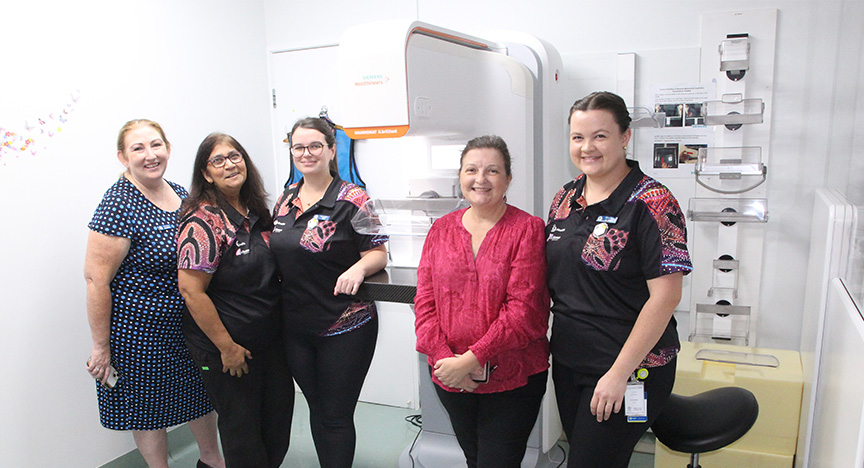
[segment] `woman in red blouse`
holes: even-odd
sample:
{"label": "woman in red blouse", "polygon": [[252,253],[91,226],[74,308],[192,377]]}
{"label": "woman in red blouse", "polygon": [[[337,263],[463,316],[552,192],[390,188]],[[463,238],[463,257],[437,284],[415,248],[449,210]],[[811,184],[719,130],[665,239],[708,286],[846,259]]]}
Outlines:
{"label": "woman in red blouse", "polygon": [[546,387],[549,350],[547,336],[549,301],[546,282],[543,220],[505,203],[505,194],[512,178],[509,152],[505,142],[498,136],[482,136],[469,141],[461,156],[459,178],[463,196],[472,206],[446,215],[434,223],[426,239],[418,271],[417,294],[415,300],[417,350],[426,354],[437,393],[448,414],[469,467],[518,467],[524,455],[529,434],[535,422]]}

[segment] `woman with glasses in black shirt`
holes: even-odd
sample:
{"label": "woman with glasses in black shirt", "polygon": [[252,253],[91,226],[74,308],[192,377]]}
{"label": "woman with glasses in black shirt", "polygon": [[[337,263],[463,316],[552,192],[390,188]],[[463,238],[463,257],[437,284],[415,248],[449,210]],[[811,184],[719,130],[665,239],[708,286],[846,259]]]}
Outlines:
{"label": "woman with glasses in black shirt", "polygon": [[275,262],[268,245],[272,223],[261,178],[245,149],[231,136],[214,132],[200,144],[196,157],[190,195],[184,203],[178,237],[178,269],[179,289],[185,300],[184,332],[191,355],[198,365],[209,397],[218,414],[218,425],[227,467],[280,467],[289,446],[294,398],[293,384],[281,343],[279,300],[279,286]]}
{"label": "woman with glasses in black shirt", "polygon": [[350,467],[353,461],[356,439],[353,416],[357,401],[374,353],[378,330],[378,320],[374,302],[359,299],[355,295],[366,277],[382,269],[387,263],[386,236],[359,235],[349,222],[370,198],[359,186],[340,180],[336,165],[336,145],[333,129],[321,118],[305,118],[294,124],[290,136],[292,158],[303,179],[287,188],[276,204],[271,245],[282,279],[281,283],[285,346],[292,373],[309,405],[312,436],[322,468]]}

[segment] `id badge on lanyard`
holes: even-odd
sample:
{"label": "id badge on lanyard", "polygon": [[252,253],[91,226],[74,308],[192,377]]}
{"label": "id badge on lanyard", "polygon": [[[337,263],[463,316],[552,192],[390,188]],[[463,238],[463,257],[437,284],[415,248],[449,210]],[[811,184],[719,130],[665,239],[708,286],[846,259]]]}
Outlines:
{"label": "id badge on lanyard", "polygon": [[647,422],[647,393],[644,388],[644,382],[642,382],[649,372],[644,368],[638,370],[632,375],[627,383],[624,400],[625,410],[625,414],[628,423],[642,423]]}

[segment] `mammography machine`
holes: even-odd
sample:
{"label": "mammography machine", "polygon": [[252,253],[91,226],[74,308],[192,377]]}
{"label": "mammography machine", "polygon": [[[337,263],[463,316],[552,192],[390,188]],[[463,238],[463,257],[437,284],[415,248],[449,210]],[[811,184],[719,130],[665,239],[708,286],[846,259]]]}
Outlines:
{"label": "mammography machine", "polygon": [[[355,157],[376,170],[363,173],[384,231],[391,235],[391,280],[398,277],[395,270],[416,268],[425,234],[434,220],[457,207],[459,153],[470,138],[493,133],[506,140],[513,159],[513,179],[507,195],[509,203],[536,215],[543,215],[543,195],[553,190],[543,186],[542,153],[549,151],[563,154],[564,124],[553,125],[543,121],[543,115],[560,116],[556,111],[544,112],[544,107],[561,103],[556,94],[560,61],[556,50],[541,40],[516,33],[499,33],[503,40],[495,42],[417,22],[395,21],[362,25],[345,30],[339,45],[339,83],[343,108],[340,122],[348,135],[356,140]],[[426,368],[426,356],[417,355],[423,428],[418,440],[400,457],[400,466],[458,466],[465,461],[444,410],[435,393]],[[561,432],[550,388],[530,439],[522,467],[552,466],[548,454]]]}

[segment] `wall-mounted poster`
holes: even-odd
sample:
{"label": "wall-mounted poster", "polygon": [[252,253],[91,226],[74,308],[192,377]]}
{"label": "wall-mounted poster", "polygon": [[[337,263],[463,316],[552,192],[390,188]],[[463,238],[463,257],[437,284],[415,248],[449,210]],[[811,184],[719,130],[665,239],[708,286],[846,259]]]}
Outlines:
{"label": "wall-mounted poster", "polygon": [[652,176],[660,178],[679,178],[692,177],[699,150],[713,143],[713,129],[705,127],[702,107],[704,102],[713,98],[714,92],[713,85],[694,84],[655,86],[653,90],[654,113],[665,112],[665,128],[651,129],[652,155],[649,170]]}
{"label": "wall-mounted poster", "polygon": [[713,99],[714,94],[713,85],[691,84],[686,85],[658,86],[654,88],[654,113],[663,112],[666,116],[665,127],[670,128],[676,128],[699,126],[704,125],[704,116],[702,112],[703,102]]}
{"label": "wall-mounted poster", "polygon": [[707,148],[713,141],[713,131],[707,127],[693,127],[689,128],[675,128],[653,129],[652,139],[653,143],[652,162],[650,169],[652,173],[662,178],[671,177],[692,177],[700,148]]}

